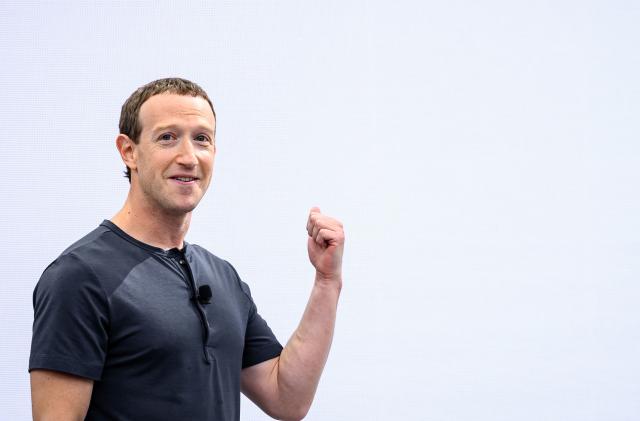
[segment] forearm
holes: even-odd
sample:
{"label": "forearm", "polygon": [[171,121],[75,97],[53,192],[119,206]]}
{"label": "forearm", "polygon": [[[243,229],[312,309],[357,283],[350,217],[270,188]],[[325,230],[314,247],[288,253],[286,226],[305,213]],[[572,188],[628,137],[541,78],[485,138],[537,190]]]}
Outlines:
{"label": "forearm", "polygon": [[329,353],[334,331],[336,316],[337,305],[342,283],[342,278],[324,279],[317,274],[312,291],[301,321],[282,352],[277,369],[278,400],[282,406],[292,408],[293,412],[306,414],[312,402],[318,383]]}
{"label": "forearm", "polygon": [[313,207],[310,212],[306,227],[309,237],[307,241],[310,261],[316,269],[315,281],[301,321],[279,357],[244,369],[242,375],[242,391],[272,417],[284,420],[299,420],[305,417],[312,403],[320,377],[327,359],[333,336],[336,317],[337,305],[342,285],[342,257],[344,245],[344,230],[341,222],[333,218],[321,214],[319,208]]}

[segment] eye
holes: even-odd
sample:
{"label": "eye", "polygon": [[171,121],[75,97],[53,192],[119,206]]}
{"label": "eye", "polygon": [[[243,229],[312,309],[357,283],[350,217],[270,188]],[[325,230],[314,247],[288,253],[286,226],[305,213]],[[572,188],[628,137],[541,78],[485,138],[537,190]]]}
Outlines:
{"label": "eye", "polygon": [[201,134],[201,135],[196,136],[195,140],[198,142],[205,143],[210,143],[211,141],[208,136],[204,135]]}
{"label": "eye", "polygon": [[170,133],[165,133],[161,135],[160,135],[158,139],[160,141],[165,142],[169,142],[173,140],[174,138],[174,136]]}

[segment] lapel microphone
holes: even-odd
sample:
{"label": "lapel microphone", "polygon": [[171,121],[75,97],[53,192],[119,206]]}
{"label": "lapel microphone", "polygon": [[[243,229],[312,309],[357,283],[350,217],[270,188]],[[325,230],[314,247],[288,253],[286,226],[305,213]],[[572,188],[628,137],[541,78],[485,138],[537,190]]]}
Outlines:
{"label": "lapel microphone", "polygon": [[205,284],[206,285],[200,285],[198,289],[197,298],[200,304],[209,304],[211,303],[212,293],[210,286]]}

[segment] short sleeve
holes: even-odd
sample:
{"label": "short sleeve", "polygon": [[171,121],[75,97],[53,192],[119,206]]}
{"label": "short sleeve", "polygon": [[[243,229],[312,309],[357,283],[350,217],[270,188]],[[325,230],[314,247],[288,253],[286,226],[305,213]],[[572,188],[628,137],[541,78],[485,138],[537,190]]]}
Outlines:
{"label": "short sleeve", "polygon": [[243,369],[279,356],[283,348],[264,319],[259,315],[256,305],[251,296],[249,288],[245,283],[241,281],[242,290],[246,293],[250,300],[250,307],[245,337],[242,364]]}
{"label": "short sleeve", "polygon": [[73,253],[69,253],[58,258],[44,272],[35,288],[33,296],[34,314],[33,332],[29,365],[29,371],[36,369],[46,369],[59,371],[96,380],[100,379],[106,356],[108,337],[109,312],[107,299],[104,291],[92,270]]}

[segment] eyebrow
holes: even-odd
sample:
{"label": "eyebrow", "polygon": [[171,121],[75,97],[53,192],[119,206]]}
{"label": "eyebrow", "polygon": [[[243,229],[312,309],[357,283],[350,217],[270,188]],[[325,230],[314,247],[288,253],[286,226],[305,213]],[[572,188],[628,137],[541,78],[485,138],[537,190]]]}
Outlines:
{"label": "eyebrow", "polygon": [[[173,124],[169,124],[167,125],[159,126],[153,129],[151,133],[156,133],[162,131],[170,129],[177,129],[178,127],[177,125]],[[199,126],[196,126],[196,131],[202,131],[207,133],[208,134],[214,135],[215,134],[215,130],[209,127],[201,125],[197,125]]]}

